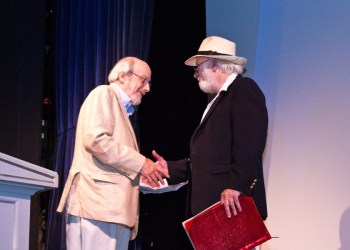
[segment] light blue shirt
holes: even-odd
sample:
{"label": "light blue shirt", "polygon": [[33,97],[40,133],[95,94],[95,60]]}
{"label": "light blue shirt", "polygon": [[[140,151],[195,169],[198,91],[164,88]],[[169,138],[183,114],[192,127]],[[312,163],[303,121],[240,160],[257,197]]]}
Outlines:
{"label": "light blue shirt", "polygon": [[129,116],[133,114],[135,110],[131,103],[131,99],[129,97],[125,92],[118,84],[115,83],[111,85],[117,90],[120,95],[122,103],[125,108],[125,109]]}

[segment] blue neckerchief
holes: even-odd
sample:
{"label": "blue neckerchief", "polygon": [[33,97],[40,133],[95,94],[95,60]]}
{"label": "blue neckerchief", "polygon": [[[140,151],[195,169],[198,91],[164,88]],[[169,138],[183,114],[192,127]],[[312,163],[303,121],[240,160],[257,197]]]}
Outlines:
{"label": "blue neckerchief", "polygon": [[126,112],[130,115],[132,115],[134,113],[135,109],[133,105],[132,105],[130,101],[128,103],[124,104],[125,108],[126,108]]}

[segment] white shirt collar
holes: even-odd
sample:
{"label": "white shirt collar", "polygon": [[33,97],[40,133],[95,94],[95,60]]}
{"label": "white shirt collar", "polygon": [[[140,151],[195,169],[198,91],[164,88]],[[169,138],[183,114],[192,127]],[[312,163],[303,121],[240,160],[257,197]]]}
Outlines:
{"label": "white shirt collar", "polygon": [[237,74],[236,73],[232,73],[232,74],[228,76],[225,82],[222,86],[219,91],[216,95],[207,106],[202,116],[201,123],[211,106],[215,100],[219,95],[221,91],[227,91],[228,87],[230,86],[237,76]]}
{"label": "white shirt collar", "polygon": [[232,73],[232,74],[228,76],[225,82],[222,86],[219,91],[219,93],[222,91],[227,91],[228,87],[232,84],[232,82],[236,79],[237,75],[236,73]]}

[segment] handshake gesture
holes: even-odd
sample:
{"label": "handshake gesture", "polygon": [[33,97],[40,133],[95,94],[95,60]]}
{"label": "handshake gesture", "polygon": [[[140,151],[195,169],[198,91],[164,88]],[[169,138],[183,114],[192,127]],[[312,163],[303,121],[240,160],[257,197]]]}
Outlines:
{"label": "handshake gesture", "polygon": [[167,163],[164,159],[164,158],[157,154],[155,150],[154,151],[153,149],[152,154],[157,161],[154,163],[151,159],[147,158],[140,172],[141,176],[141,181],[153,187],[159,187],[160,183],[164,184],[164,179],[163,181],[163,177],[170,178],[168,171],[168,168]]}

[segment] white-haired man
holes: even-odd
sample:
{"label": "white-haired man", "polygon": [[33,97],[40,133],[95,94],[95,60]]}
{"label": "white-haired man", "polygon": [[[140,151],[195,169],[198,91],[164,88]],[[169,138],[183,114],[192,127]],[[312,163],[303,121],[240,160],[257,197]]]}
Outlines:
{"label": "white-haired man", "polygon": [[101,85],[92,90],[81,107],[77,124],[74,157],[57,212],[61,212],[65,210],[67,215],[66,234],[67,249],[77,250],[82,249],[126,250],[130,239],[135,239],[138,226],[139,194],[139,183],[140,175],[148,181],[153,186],[159,186],[159,181],[163,183],[163,176],[168,176],[167,171],[158,170],[153,161],[140,154],[135,134],[128,117],[134,112],[134,107],[140,104],[143,96],[150,91],[151,69],[147,63],[135,57],[125,57],[118,61],[109,74],[109,85]]}

